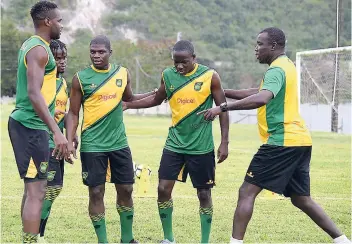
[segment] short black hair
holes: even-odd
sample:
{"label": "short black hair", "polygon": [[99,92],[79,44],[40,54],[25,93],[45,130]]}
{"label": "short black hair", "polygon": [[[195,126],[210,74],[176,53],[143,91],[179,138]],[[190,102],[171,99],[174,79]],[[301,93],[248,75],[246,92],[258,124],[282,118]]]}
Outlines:
{"label": "short black hair", "polygon": [[90,45],[95,44],[104,44],[106,48],[110,51],[111,49],[111,45],[110,41],[108,37],[104,35],[99,35],[97,36],[91,40]]}
{"label": "short black hair", "polygon": [[30,11],[31,16],[35,24],[38,20],[42,20],[46,18],[49,18],[49,13],[50,11],[55,9],[59,7],[54,3],[49,1],[40,1],[33,5]]}
{"label": "short black hair", "polygon": [[284,33],[281,29],[274,27],[268,27],[270,28],[266,28],[259,33],[267,33],[271,42],[276,42],[278,46],[285,47],[286,42],[286,38]]}
{"label": "short black hair", "polygon": [[195,53],[193,44],[190,41],[186,40],[182,40],[178,41],[175,45],[174,44],[173,51],[186,51],[190,53],[192,55],[196,54]]}
{"label": "short black hair", "polygon": [[51,40],[50,45],[51,52],[52,52],[55,58],[56,55],[58,50],[61,49],[61,50],[66,52],[67,54],[67,49],[65,44],[59,40]]}

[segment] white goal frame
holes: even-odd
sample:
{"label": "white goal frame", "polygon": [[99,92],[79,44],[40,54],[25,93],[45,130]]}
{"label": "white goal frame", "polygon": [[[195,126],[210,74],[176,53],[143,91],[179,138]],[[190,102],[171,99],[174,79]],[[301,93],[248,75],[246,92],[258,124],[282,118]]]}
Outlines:
{"label": "white goal frame", "polygon": [[[317,54],[323,54],[334,53],[337,55],[341,52],[349,51],[352,55],[352,46],[345,46],[347,47],[329,48],[325,49],[313,50],[298,52],[296,54],[296,63],[297,75],[298,95],[298,106],[300,111],[301,105],[301,68],[302,70],[301,63],[301,57],[304,56],[309,56]],[[337,110],[334,103],[335,93],[336,84],[337,78],[336,73],[337,75],[337,61],[338,59],[336,57],[335,69],[335,73],[334,78],[335,76],[334,83],[334,94],[332,102],[330,102],[328,98],[326,98],[323,92],[321,92],[324,97],[327,101],[328,105],[329,104],[336,112]],[[313,78],[311,78],[313,84],[321,91],[321,87],[317,84]]]}

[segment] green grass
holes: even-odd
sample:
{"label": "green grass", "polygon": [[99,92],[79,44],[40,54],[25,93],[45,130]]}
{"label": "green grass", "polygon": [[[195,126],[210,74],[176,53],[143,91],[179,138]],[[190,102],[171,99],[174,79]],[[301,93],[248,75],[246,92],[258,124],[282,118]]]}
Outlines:
{"label": "green grass", "polygon": [[[322,206],[337,225],[347,236],[351,236],[351,171],[350,167],[351,159],[351,140],[350,136],[325,133],[313,133],[314,146],[311,167],[311,192],[314,199]],[[157,172],[162,150],[171,120],[166,118],[126,116],[125,121],[129,143],[131,148],[134,160],[139,163],[150,166],[153,172],[151,182],[150,197],[142,198],[134,197],[135,211],[135,217],[134,228],[135,238],[141,242],[159,242],[163,236],[156,203]],[[241,184],[250,161],[260,144],[256,126],[233,124],[230,128],[229,158],[222,164],[217,166],[216,178],[217,184],[213,191],[214,212],[211,238],[211,242],[229,242],[232,225],[232,218],[237,199],[237,191]],[[321,230],[306,216],[291,205],[289,199],[281,200],[265,198],[262,194],[256,201],[254,213],[246,234],[246,242],[331,242],[330,238]],[[88,192],[81,180],[81,168],[80,161],[76,160],[74,165],[66,165],[63,191],[53,205],[52,212],[47,225],[46,240],[53,243],[71,242],[78,243],[96,242],[95,234],[88,215]],[[1,242],[21,242],[21,233],[20,206],[23,189],[23,183],[19,177],[7,131],[8,116],[13,107],[5,104],[2,108],[1,117],[1,144],[2,148],[1,161]],[[177,183],[173,193],[174,203],[174,231],[177,242],[181,243],[200,242],[200,225],[196,192],[189,179],[186,184]],[[110,242],[119,242],[120,238],[119,218],[115,206],[115,197],[114,186],[109,184],[107,188],[105,200],[108,238]],[[215,143],[219,145],[220,132],[218,122],[214,122]]]}

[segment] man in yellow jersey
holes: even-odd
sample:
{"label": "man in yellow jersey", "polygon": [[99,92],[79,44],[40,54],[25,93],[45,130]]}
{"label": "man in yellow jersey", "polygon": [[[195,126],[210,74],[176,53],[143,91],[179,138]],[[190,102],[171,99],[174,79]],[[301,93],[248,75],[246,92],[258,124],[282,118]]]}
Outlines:
{"label": "man in yellow jersey", "polygon": [[[119,65],[108,63],[112,52],[109,39],[105,36],[97,36],[90,42],[90,56],[92,63],[89,67],[76,73],[72,81],[72,87],[70,97],[70,108],[67,117],[67,136],[69,144],[73,143],[74,136],[78,125],[80,107],[83,106],[83,117],[81,137],[81,154],[83,183],[89,187],[89,213],[98,238],[98,243],[107,243],[107,238],[105,220],[105,209],[104,204],[105,182],[114,183],[118,193],[117,202],[117,209],[120,215],[121,233],[121,243],[135,243],[132,229],[134,209],[131,195],[133,190],[134,176],[132,156],[128,144],[123,119],[122,101],[130,101],[154,94],[154,92],[138,95],[134,95],[131,88],[131,82],[129,73],[127,69]],[[74,145],[69,145],[69,153],[75,155]]]}
{"label": "man in yellow jersey", "polygon": [[[65,44],[59,40],[51,40],[50,45],[51,52],[52,52],[56,62],[57,67],[56,84],[56,91],[55,114],[55,120],[59,127],[62,133],[63,132],[66,107],[68,99],[68,93],[66,80],[63,76],[66,68],[67,58],[67,49]],[[61,191],[63,186],[64,168],[64,159],[57,159],[52,155],[49,160],[47,183],[46,193],[42,209],[41,217],[40,230],[40,239],[44,239],[44,235],[46,226],[51,210],[52,205],[55,199],[57,198]],[[53,135],[50,133],[49,147],[51,154],[54,149]],[[78,143],[77,139],[74,141],[76,149],[78,147]],[[46,241],[40,240],[42,242]]]}
{"label": "man in yellow jersey", "polygon": [[[285,54],[285,46],[286,40],[284,32],[277,28],[272,27],[265,29],[258,34],[255,54],[260,63],[270,65],[258,89],[236,90],[226,90],[225,95],[230,98],[239,99],[239,101],[229,102],[226,110],[244,110],[257,109],[259,133],[264,144],[259,149],[253,158],[247,171],[244,182],[239,190],[239,196],[234,218],[231,243],[242,243],[246,229],[252,215],[255,199],[262,189],[266,189],[290,197],[293,205],[305,213],[321,228],[334,239],[335,243],[350,242],[341,232],[318,204],[314,202],[310,196],[310,177],[309,172],[312,147],[312,140],[304,121],[299,114],[299,108],[297,78],[296,68],[292,61]],[[220,106],[202,112],[206,119],[211,119],[222,113]]]}
{"label": "man in yellow jersey", "polygon": [[[197,190],[200,205],[199,211],[201,224],[201,243],[209,243],[213,209],[211,194],[211,189],[215,184],[215,164],[214,145],[212,131],[212,123],[195,114],[198,112],[212,107],[214,100],[217,105],[224,106],[226,100],[219,76],[217,72],[203,65],[196,63],[193,43],[182,39],[174,45],[173,50],[174,67],[166,68],[162,73],[161,84],[155,95],[138,101],[126,103],[125,109],[147,108],[159,105],[166,99],[168,99],[172,114],[172,122],[163,152],[160,164],[159,173],[158,198],[158,207],[164,233],[164,239],[161,243],[175,243],[172,227],[173,200],[171,196],[176,179],[185,183],[188,173],[194,186]],[[221,143],[217,152],[218,163],[224,162],[228,155],[228,138],[229,122],[228,113],[222,113],[220,117],[221,135]]]}
{"label": "man in yellow jersey", "polygon": [[49,46],[50,40],[59,38],[63,27],[61,23],[62,19],[56,4],[48,1],[40,1],[33,6],[30,12],[35,28],[35,34],[25,41],[22,45],[18,55],[18,62],[16,96],[16,103],[15,110],[11,113],[8,124],[9,135],[13,148],[20,176],[24,181],[24,192],[21,209],[21,213],[23,228],[23,242],[36,242],[39,229],[41,212],[47,181],[47,173],[49,157],[49,131],[53,133],[53,138],[55,145],[53,153],[60,160],[67,151],[67,141],[54,119],[56,79],[56,67],[55,60],[50,50]]}

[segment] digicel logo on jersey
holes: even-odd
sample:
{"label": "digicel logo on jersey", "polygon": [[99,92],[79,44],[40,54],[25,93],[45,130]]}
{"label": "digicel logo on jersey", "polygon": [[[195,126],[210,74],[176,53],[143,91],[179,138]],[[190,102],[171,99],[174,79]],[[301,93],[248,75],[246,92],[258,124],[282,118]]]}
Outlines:
{"label": "digicel logo on jersey", "polygon": [[115,99],[116,97],[116,92],[115,94],[109,95],[99,95],[98,98],[100,100],[106,101],[111,99]]}
{"label": "digicel logo on jersey", "polygon": [[65,101],[64,101],[57,99],[56,102],[56,106],[66,106],[67,102]]}
{"label": "digicel logo on jersey", "polygon": [[177,103],[181,104],[185,105],[183,104],[188,104],[195,103],[195,99],[193,98],[178,98],[177,101]]}

